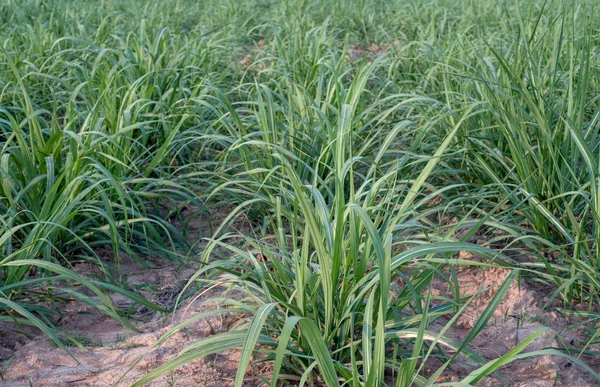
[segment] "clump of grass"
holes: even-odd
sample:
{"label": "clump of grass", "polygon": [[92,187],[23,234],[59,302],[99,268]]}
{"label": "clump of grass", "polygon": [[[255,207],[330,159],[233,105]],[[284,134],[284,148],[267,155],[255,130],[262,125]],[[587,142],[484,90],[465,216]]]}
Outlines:
{"label": "clump of grass", "polygon": [[509,49],[489,48],[490,57],[480,58],[481,65],[470,71],[474,79],[466,83],[466,87],[473,90],[473,97],[485,102],[489,107],[487,112],[479,117],[481,127],[490,128],[484,136],[472,135],[474,167],[478,178],[494,186],[514,204],[541,239],[539,245],[545,251],[554,250],[560,253],[559,262],[551,262],[542,253],[537,258],[569,301],[597,303],[600,266],[597,260],[599,244],[597,174],[598,162],[595,150],[598,146],[597,125],[598,101],[594,94],[598,81],[595,69],[597,59],[592,50],[592,25],[581,14],[590,8],[585,2],[578,6],[561,5],[557,14],[547,11],[551,4],[542,4],[538,11],[532,1],[524,11],[518,3],[514,8],[517,13],[515,20],[519,24]]}
{"label": "clump of grass", "polygon": [[[255,237],[227,234],[210,240],[203,255],[206,264],[187,282],[228,289],[220,302],[226,306],[186,320],[164,335],[155,345],[160,344],[189,324],[211,314],[246,312],[252,318],[228,332],[200,340],[183,349],[178,357],[151,372],[135,384],[142,385],[192,360],[235,347],[243,348],[235,384],[241,386],[253,351],[261,352],[263,361],[273,362],[274,370],[269,378],[273,387],[282,375],[296,375],[312,385],[319,377],[329,386],[343,384],[375,386],[392,381],[398,386],[431,385],[460,353],[480,365],[464,381],[475,383],[510,361],[543,331],[538,332],[515,347],[514,351],[488,364],[468,348],[468,343],[482,331],[516,274],[506,281],[465,341],[458,344],[443,335],[464,309],[460,299],[441,299],[433,306],[431,297],[423,294],[452,254],[468,249],[499,264],[510,266],[509,259],[480,246],[452,240],[443,234],[423,239],[420,212],[427,212],[426,203],[442,191],[429,186],[431,192],[423,198],[422,189],[469,111],[456,120],[455,129],[431,156],[416,160],[411,157],[394,158],[397,135],[411,122],[399,122],[391,128],[378,125],[378,104],[367,106],[364,87],[371,78],[372,67],[359,68],[349,84],[329,84],[321,93],[331,101],[310,100],[311,93],[290,81],[278,87],[293,89],[295,98],[278,105],[274,97],[279,94],[264,85],[257,86],[258,102],[248,111],[240,105],[238,111],[225,101],[229,116],[236,125],[253,124],[230,131],[232,145],[223,154],[223,171],[240,171],[215,188],[217,193],[246,198],[231,216],[247,208],[258,207],[266,218],[265,235]],[[440,333],[428,330],[429,323],[450,312],[455,315]],[[427,378],[424,374],[426,361],[433,356],[443,358],[443,365]],[[227,259],[209,260],[216,248],[229,251]],[[231,238],[244,238],[246,247],[228,243]],[[245,294],[241,300],[226,295],[233,290]],[[334,107],[338,97],[342,102],[338,111]],[[412,170],[414,175],[403,175]]]}
{"label": "clump of grass", "polygon": [[[112,88],[118,80],[112,79],[101,72],[76,84],[66,100],[60,98],[51,105],[44,94],[33,94],[33,90],[42,93],[48,84],[31,86],[12,53],[4,48],[1,55],[8,69],[3,75],[4,88],[0,100],[0,143],[2,147],[0,158],[0,277],[0,320],[33,325],[49,335],[60,347],[65,347],[53,331],[53,309],[40,306],[40,302],[74,300],[88,303],[134,329],[114,308],[107,291],[120,293],[152,309],[163,310],[127,289],[111,284],[112,278],[118,276],[119,255],[122,251],[145,265],[139,254],[147,255],[162,251],[166,256],[175,257],[174,239],[175,231],[165,220],[148,212],[148,207],[166,199],[167,187],[169,200],[186,200],[190,193],[175,183],[166,181],[156,174],[155,169],[165,164],[173,138],[185,121],[183,117],[169,133],[139,128],[166,125],[168,118],[157,120],[147,118],[148,109],[136,109],[143,99],[135,100],[131,97],[143,88],[140,81],[129,89],[129,97]],[[106,281],[91,280],[69,269],[69,261],[75,258],[91,261],[102,269]],[[105,245],[112,246],[116,267],[111,268],[96,255],[94,248]],[[98,80],[97,101],[86,108],[81,107],[80,98],[86,98],[90,102],[85,86]],[[114,118],[101,112],[114,109],[121,97],[125,97]],[[92,292],[96,298],[87,296],[72,285],[82,285]],[[67,76],[63,83],[77,83]],[[59,51],[56,55],[60,58],[65,52]]]}

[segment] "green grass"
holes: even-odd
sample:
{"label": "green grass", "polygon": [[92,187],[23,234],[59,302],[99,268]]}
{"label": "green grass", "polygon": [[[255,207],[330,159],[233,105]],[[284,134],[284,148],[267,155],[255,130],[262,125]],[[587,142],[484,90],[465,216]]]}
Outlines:
{"label": "green grass", "polygon": [[[549,284],[566,305],[582,304],[593,327],[600,286],[600,220],[598,108],[598,13],[592,1],[355,0],[280,2],[271,0],[213,1],[170,0],[158,3],[135,0],[88,2],[76,0],[7,2],[0,10],[0,204],[0,320],[36,326],[67,351],[67,345],[56,327],[52,303],[77,299],[134,328],[112,303],[110,294],[119,293],[147,307],[162,310],[125,287],[118,256],[124,253],[144,265],[149,257],[200,265],[183,292],[216,285],[223,289],[222,308],[194,317],[170,330],[157,345],[189,324],[210,314],[245,313],[247,317],[229,332],[201,339],[139,381],[138,386],[197,358],[235,347],[243,349],[235,384],[240,385],[255,350],[275,366],[269,385],[292,375],[313,386],[320,379],[329,386],[434,385],[438,376],[456,362],[467,363],[472,371],[461,383],[473,385],[512,360],[547,354],[570,356],[553,349],[523,353],[529,338],[498,359],[486,363],[468,344],[483,330],[514,277],[531,277]],[[453,342],[445,334],[467,306],[454,277],[454,265],[500,266],[513,270],[464,342]],[[226,217],[203,242],[189,239],[186,224],[219,208],[227,208]],[[98,266],[102,275],[95,278],[75,273],[71,265],[82,260]],[[451,296],[434,296],[428,293],[433,281],[447,281]],[[470,243],[477,235],[503,232],[484,246]],[[248,220],[253,230],[242,235],[233,228],[238,219]],[[97,255],[98,247],[111,246],[115,259],[111,262]],[[443,316],[451,320],[439,334],[429,325]],[[456,259],[459,251],[471,251],[485,262]],[[435,358],[441,365],[428,376],[425,361]],[[200,209],[186,219],[182,210],[190,204]],[[530,260],[518,264],[514,254],[525,251]],[[591,332],[587,345],[598,341],[598,333]],[[176,218],[184,229],[171,226]]]}

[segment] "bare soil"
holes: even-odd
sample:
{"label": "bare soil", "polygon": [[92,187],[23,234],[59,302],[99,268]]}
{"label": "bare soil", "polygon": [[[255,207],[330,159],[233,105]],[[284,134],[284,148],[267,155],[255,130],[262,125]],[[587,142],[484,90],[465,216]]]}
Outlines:
{"label": "bare soil", "polygon": [[[77,303],[62,305],[64,316],[58,324],[61,330],[68,333],[84,344],[85,348],[68,348],[77,361],[40,333],[30,339],[24,335],[5,331],[0,338],[0,352],[4,361],[9,361],[4,370],[2,386],[129,386],[148,372],[163,364],[177,354],[181,349],[199,339],[226,329],[229,320],[216,316],[193,323],[158,348],[153,347],[157,340],[172,327],[189,317],[201,312],[210,306],[204,302],[211,295],[203,295],[197,298],[188,300],[171,316],[149,310],[141,310],[133,315],[140,321],[133,324],[144,333],[136,333],[85,305]],[[157,386],[173,385],[190,386],[229,386],[236,371],[238,356],[237,351],[229,351],[212,358],[195,361],[178,370],[172,375],[158,379],[148,385]],[[123,262],[121,268],[128,277],[129,285],[151,284],[155,286],[159,297],[153,301],[168,307],[176,298],[184,280],[193,274],[194,270],[190,268],[178,271],[168,267],[145,269],[135,262],[130,260]],[[112,297],[116,304],[122,307],[131,302],[127,298]]]}
{"label": "bare soil", "polygon": [[[558,311],[558,300],[552,301],[549,307],[542,309],[552,291],[528,280],[514,281],[511,286],[486,327],[470,346],[478,354],[487,360],[497,359],[528,337],[540,329],[547,329],[544,333],[536,339],[526,348],[525,352],[542,350],[548,348],[581,348],[585,340],[586,333],[583,327],[571,328],[584,319],[566,315]],[[595,386],[600,385],[593,377],[582,368],[565,358],[558,356],[543,355],[517,360],[506,365],[495,375],[477,384],[481,386]],[[487,268],[457,267],[457,276],[462,295],[467,296],[476,294],[465,313],[458,318],[457,324],[448,331],[447,336],[460,342],[465,339],[504,281],[510,273],[508,269],[496,268]],[[452,371],[445,374],[441,381],[457,382],[471,371],[470,367],[455,366]],[[596,371],[600,370],[600,357],[582,356],[581,360]],[[448,291],[446,283],[437,282],[438,288],[433,291],[443,295]],[[436,323],[438,330],[449,321],[446,317]],[[588,348],[593,351],[599,351],[599,345]],[[578,353],[575,349],[570,355],[577,357]]]}

